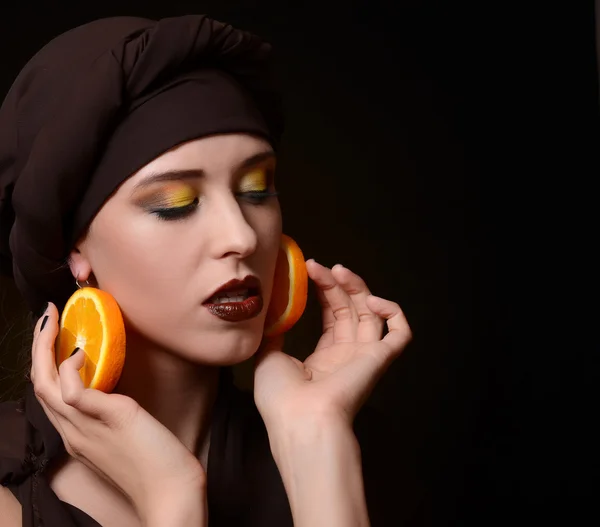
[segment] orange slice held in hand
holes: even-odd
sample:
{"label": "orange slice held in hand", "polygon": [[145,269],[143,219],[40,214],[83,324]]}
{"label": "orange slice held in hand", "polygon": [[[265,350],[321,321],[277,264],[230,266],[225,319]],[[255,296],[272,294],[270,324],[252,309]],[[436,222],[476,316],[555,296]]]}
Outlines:
{"label": "orange slice held in hand", "polygon": [[79,371],[85,387],[96,389],[109,393],[113,390],[119,379],[124,365],[126,348],[125,327],[120,309],[115,299],[107,292],[91,287],[84,287],[76,291],[67,302],[61,316],[57,349],[57,366],[69,358],[76,348],[82,349],[85,354],[84,366]]}
{"label": "orange slice held in hand", "polygon": [[304,256],[297,243],[290,237],[283,233],[275,271],[272,297],[266,316],[264,334],[267,338],[279,335],[289,330],[301,317],[306,306],[308,290],[308,276]]}

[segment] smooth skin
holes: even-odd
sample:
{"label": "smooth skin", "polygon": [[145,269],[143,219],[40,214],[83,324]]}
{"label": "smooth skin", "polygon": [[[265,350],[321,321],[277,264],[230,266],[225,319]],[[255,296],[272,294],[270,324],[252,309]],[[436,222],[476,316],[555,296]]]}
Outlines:
{"label": "smooth skin", "polygon": [[[218,367],[255,356],[255,402],[267,428],[271,448],[289,499],[296,527],[369,526],[363,486],[360,450],[352,429],[353,419],[377,382],[412,337],[407,321],[397,303],[373,296],[362,278],[339,264],[330,269],[308,259],[307,270],[317,289],[323,312],[323,334],[314,352],[303,362],[282,352],[283,338],[261,340],[264,314],[233,327],[215,319],[193,304],[225,280],[249,272],[261,277],[266,304],[270,297],[281,222],[277,198],[270,198],[259,206],[236,198],[240,161],[270,148],[263,141],[240,133],[191,141],[155,161],[171,169],[203,169],[203,208],[185,221],[157,226],[153,217],[136,207],[130,190],[158,168],[154,166],[135,174],[111,198],[95,218],[90,233],[72,254],[71,271],[81,280],[92,279],[119,300],[128,326],[128,361],[117,393],[108,394],[84,388],[77,371],[83,363],[82,353],[75,354],[56,370],[53,345],[58,331],[59,314],[53,304],[48,305],[46,326],[40,334],[41,318],[36,327],[32,352],[32,379],[36,395],[64,441],[69,456],[49,469],[51,486],[60,498],[82,509],[103,525],[116,526],[208,526],[206,495],[206,458],[209,445],[210,413],[216,392]],[[135,291],[149,284],[143,280],[164,264],[155,246],[170,243],[168,275],[139,300]],[[107,255],[136,234],[132,278]],[[187,318],[179,322],[182,336],[177,342],[159,332],[160,311],[167,317],[186,312]],[[172,294],[160,305],[148,305],[153,295],[166,292],[179,281],[193,290],[187,295]],[[20,507],[9,491],[0,492],[0,509],[13,512]],[[148,393],[138,379],[140,370],[153,380],[153,393]],[[136,221],[114,223],[113,218],[126,219],[130,213]],[[116,232],[121,225],[131,225],[132,232]],[[179,235],[186,243],[174,243]],[[389,332],[382,338],[385,323]]]}

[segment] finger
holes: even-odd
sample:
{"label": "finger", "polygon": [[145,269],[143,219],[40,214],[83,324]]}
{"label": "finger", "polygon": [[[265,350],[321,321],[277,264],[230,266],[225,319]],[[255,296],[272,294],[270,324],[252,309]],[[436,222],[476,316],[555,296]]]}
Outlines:
{"label": "finger", "polygon": [[397,303],[372,295],[367,298],[367,305],[378,315],[387,321],[388,334],[381,340],[389,346],[391,352],[392,358],[400,354],[404,348],[412,338],[412,332],[401,308]]}
{"label": "finger", "polygon": [[60,381],[62,399],[65,404],[91,417],[103,420],[108,423],[112,422],[116,425],[132,413],[132,409],[127,405],[127,398],[123,397],[118,394],[107,394],[98,390],[86,388],[79,372],[84,365],[86,358],[84,350],[78,349],[61,364],[59,377]]}
{"label": "finger", "polygon": [[40,331],[45,328],[49,317],[47,316],[48,308],[47,308],[43,315],[38,319],[34,327],[32,345],[31,353],[32,361],[32,365],[30,373],[30,379],[33,383],[35,374],[34,373],[33,363],[34,363],[33,359],[36,348],[37,341]]}
{"label": "finger", "polygon": [[[355,341],[358,318],[354,304],[349,296],[335,279],[330,269],[312,260],[309,266],[307,264],[307,270],[310,277],[321,291],[326,302],[323,306],[324,310],[324,319],[327,318],[328,326],[324,326],[324,332],[333,330],[333,342],[351,342]],[[329,310],[333,316],[333,325],[331,325],[331,316]]]}
{"label": "finger", "polygon": [[[333,342],[333,327],[335,323],[335,317],[328,301],[324,294],[323,290],[319,287],[316,287],[316,293],[322,308],[322,331],[323,335],[319,343],[321,345],[331,345]],[[306,261],[307,270],[316,263],[313,259]]]}
{"label": "finger", "polygon": [[[52,329],[50,326],[54,325],[57,326],[58,318],[58,312],[54,304],[49,303],[44,315],[41,316],[36,323],[34,330],[34,336],[32,346],[32,363],[35,359],[35,356],[42,336],[47,337],[48,333],[52,333]],[[58,327],[56,327],[54,334],[54,338],[58,333]],[[52,343],[52,348],[55,346]]]}
{"label": "finger", "polygon": [[333,345],[333,331],[335,322],[335,318],[322,290],[317,287],[316,292],[318,299],[322,309],[322,334],[317,345],[316,349],[327,347]]}
{"label": "finger", "polygon": [[47,308],[42,316],[38,318],[38,319],[34,327],[33,338],[32,349],[35,345],[37,340],[37,338],[41,330],[45,325],[47,323],[47,319],[48,307]]}
{"label": "finger", "polygon": [[382,336],[384,321],[367,306],[366,299],[371,293],[363,279],[355,273],[339,264],[332,268],[332,273],[336,280],[349,296],[353,302],[358,316],[358,326],[356,332],[356,338],[358,342],[368,342],[380,340]]}
{"label": "finger", "polygon": [[86,358],[83,350],[78,349],[67,359],[62,362],[59,368],[59,375],[62,398],[65,403],[70,406],[77,407],[81,400],[85,387],[81,378],[79,371],[83,366]]}
{"label": "finger", "polygon": [[[34,346],[32,349],[32,374],[34,378],[34,389],[37,397],[42,399],[55,411],[60,412],[62,401],[58,378],[58,372],[56,366],[54,348],[56,337],[58,333],[58,311],[54,305],[50,303],[46,316],[48,316],[44,325],[44,329],[38,332],[37,338]],[[40,330],[44,319],[39,324]]]}

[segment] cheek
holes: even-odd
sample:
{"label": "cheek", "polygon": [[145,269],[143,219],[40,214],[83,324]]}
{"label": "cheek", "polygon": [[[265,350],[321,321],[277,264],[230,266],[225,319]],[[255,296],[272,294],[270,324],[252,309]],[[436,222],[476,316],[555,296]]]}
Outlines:
{"label": "cheek", "polygon": [[[182,243],[177,230],[169,229],[145,218],[133,218],[126,222],[113,222],[109,216],[100,218],[94,235],[90,242],[90,257],[95,275],[101,288],[111,293],[122,306],[124,311],[142,311],[146,316],[153,307],[169,302],[175,291],[181,291],[181,279],[190,271],[186,267],[193,258],[185,253],[191,251],[190,244]],[[114,213],[113,217],[124,217]]]}
{"label": "cheek", "polygon": [[135,223],[131,222],[120,225],[113,225],[109,222],[105,222],[92,241],[93,249],[90,251],[94,270],[98,280],[113,281],[118,277],[129,280],[134,280],[159,267],[164,252],[156,250],[160,240],[159,236],[150,237],[141,229],[137,228]]}
{"label": "cheek", "polygon": [[[114,296],[121,309],[129,330],[132,330],[161,345],[172,348],[178,343],[169,341],[170,337],[185,334],[186,328],[191,327],[193,322],[190,306],[194,306],[194,291],[189,285],[191,255],[189,243],[182,243],[181,237],[177,236],[163,228],[158,228],[150,222],[150,230],[133,222],[117,230],[113,229],[105,231],[107,235],[98,237],[94,252],[94,270],[100,287]],[[165,335],[165,328],[172,330],[172,335]]]}

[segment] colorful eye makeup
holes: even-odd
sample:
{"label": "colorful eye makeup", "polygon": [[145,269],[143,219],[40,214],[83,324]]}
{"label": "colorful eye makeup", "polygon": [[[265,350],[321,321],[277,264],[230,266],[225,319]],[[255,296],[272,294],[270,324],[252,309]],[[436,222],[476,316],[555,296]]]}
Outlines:
{"label": "colorful eye makeup", "polygon": [[[162,185],[159,189],[148,192],[137,201],[139,205],[162,220],[170,220],[183,219],[193,212],[199,206],[201,193],[193,186],[180,181],[173,181]],[[269,197],[277,196],[277,192],[269,192],[268,188],[272,178],[272,172],[264,168],[255,168],[243,174],[238,183],[234,192],[237,198],[258,206]]]}
{"label": "colorful eye makeup", "polygon": [[253,204],[260,204],[268,198],[279,195],[274,191],[269,193],[268,187],[272,180],[273,176],[273,172],[263,168],[255,168],[243,175],[240,181],[236,195],[239,198],[244,200]]}
{"label": "colorful eye makeup", "polygon": [[148,199],[144,200],[144,205],[149,208],[159,209],[166,208],[175,208],[187,206],[197,198],[197,191],[192,187],[188,185],[177,183],[171,183],[162,187],[159,192],[155,193]]}
{"label": "colorful eye makeup", "polygon": [[252,192],[263,192],[267,190],[268,184],[267,178],[268,179],[266,170],[262,168],[256,168],[247,173],[241,178],[238,190],[239,193]]}
{"label": "colorful eye makeup", "polygon": [[148,192],[138,200],[138,204],[161,219],[175,219],[186,215],[196,207],[199,201],[197,190],[191,185],[180,182],[170,182],[162,185],[157,191]]}

